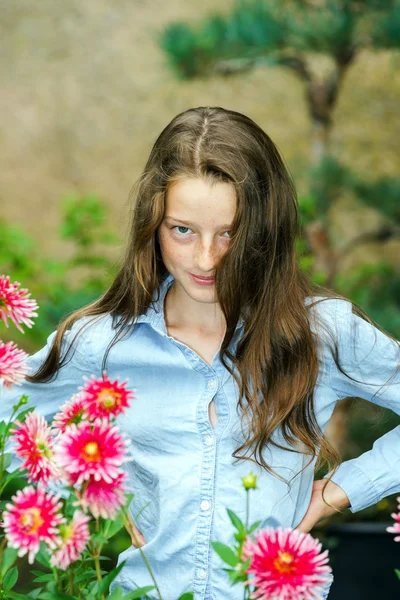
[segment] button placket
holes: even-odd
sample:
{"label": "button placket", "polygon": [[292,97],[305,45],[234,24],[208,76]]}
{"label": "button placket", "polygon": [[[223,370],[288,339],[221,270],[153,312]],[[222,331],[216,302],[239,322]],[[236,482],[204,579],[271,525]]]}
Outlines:
{"label": "button placket", "polygon": [[216,387],[217,383],[215,379],[209,379],[207,383],[207,388],[211,390],[214,390]]}

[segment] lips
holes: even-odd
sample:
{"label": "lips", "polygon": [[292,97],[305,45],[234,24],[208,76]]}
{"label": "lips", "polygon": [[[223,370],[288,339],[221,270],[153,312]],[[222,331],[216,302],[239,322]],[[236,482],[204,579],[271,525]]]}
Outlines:
{"label": "lips", "polygon": [[212,277],[205,277],[196,275],[191,273],[191,275],[192,275],[197,278],[205,281],[212,281],[216,278]]}

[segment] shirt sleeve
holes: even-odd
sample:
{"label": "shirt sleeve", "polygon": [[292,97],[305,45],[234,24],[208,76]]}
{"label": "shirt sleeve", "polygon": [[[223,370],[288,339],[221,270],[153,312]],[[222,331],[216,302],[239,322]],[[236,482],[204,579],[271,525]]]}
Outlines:
{"label": "shirt sleeve", "polygon": [[[330,377],[330,385],[340,399],[348,397],[362,398],[400,414],[400,344],[360,317],[352,312],[352,306],[349,301],[340,299],[336,301],[335,316],[335,327],[338,337],[339,361],[344,371],[357,381],[348,378],[340,371],[332,359]],[[350,501],[350,511],[354,513],[373,505],[386,496],[400,492],[400,425],[376,440],[371,450],[365,452],[356,458],[342,462],[331,479],[344,490]],[[324,478],[328,477],[332,470]]]}
{"label": "shirt sleeve", "polygon": [[[85,384],[84,375],[88,377],[96,371],[94,358],[92,356],[90,344],[90,323],[77,337],[69,353],[65,363],[59,370],[53,380],[43,383],[34,383],[24,380],[21,385],[13,385],[10,389],[0,385],[0,421],[9,421],[15,404],[19,401],[22,395],[28,395],[28,403],[20,409],[23,410],[33,406],[50,423],[58,409],[78,391],[78,387]],[[30,375],[36,372],[47,357],[57,331],[53,331],[47,338],[47,343],[37,352],[26,359]],[[80,319],[73,324],[72,328],[64,333],[61,348],[61,359],[66,351],[87,317]],[[22,461],[14,457],[9,468],[13,470],[20,466]],[[5,448],[6,452],[13,452],[13,443],[10,439]]]}

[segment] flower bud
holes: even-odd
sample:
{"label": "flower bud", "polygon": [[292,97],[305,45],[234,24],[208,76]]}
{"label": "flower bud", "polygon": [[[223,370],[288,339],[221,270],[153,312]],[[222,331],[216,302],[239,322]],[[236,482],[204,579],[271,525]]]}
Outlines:
{"label": "flower bud", "polygon": [[251,471],[248,475],[242,478],[243,485],[246,491],[247,490],[252,489],[256,489],[257,476]]}

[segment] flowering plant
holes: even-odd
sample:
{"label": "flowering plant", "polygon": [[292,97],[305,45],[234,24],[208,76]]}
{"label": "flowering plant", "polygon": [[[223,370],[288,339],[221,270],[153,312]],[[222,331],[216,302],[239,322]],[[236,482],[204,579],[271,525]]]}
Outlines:
{"label": "flowering plant", "polygon": [[[123,567],[124,562],[108,573],[101,568],[102,547],[125,525],[133,541],[139,546],[139,541],[127,508],[133,495],[126,493],[123,464],[130,459],[128,452],[128,442],[120,433],[115,423],[115,418],[127,408],[135,390],[126,390],[126,383],[110,380],[104,370],[102,379],[91,378],[62,406],[50,425],[33,407],[24,408],[28,401],[25,395],[14,405],[9,421],[0,423],[0,498],[13,478],[24,476],[27,482],[9,501],[1,500],[2,516],[0,538],[0,598],[21,600],[26,598],[13,590],[18,579],[17,557],[28,556],[28,564],[38,563],[50,572],[34,571],[35,583],[44,584],[31,592],[28,597],[46,600],[103,600],[107,597],[111,600],[134,600],[155,589],[161,600],[161,595],[143,551],[139,548],[154,584],[125,594],[119,586],[108,596],[109,586]],[[23,324],[31,328],[38,306],[26,289],[19,289],[19,283],[10,284],[9,277],[0,276],[0,318],[8,328],[9,317],[21,332]],[[28,372],[26,362],[27,354],[17,348],[13,341],[6,344],[0,342],[0,389],[20,385]],[[13,456],[5,451],[6,444],[10,438],[15,442],[15,453],[22,461],[22,467],[9,472]],[[187,594],[179,600],[190,600],[193,594]]]}
{"label": "flowering plant", "polygon": [[[134,391],[126,389],[126,382],[111,381],[104,370],[102,378],[98,380],[92,375],[60,409],[50,425],[33,407],[24,408],[28,401],[24,394],[15,405],[8,422],[0,422],[0,499],[11,481],[23,475],[27,482],[9,501],[1,500],[2,516],[0,534],[0,599],[23,600],[27,598],[13,590],[18,580],[17,558],[27,555],[29,564],[38,563],[49,572],[34,570],[35,582],[42,585],[28,593],[28,598],[42,600],[131,600],[145,596],[152,590],[162,600],[162,595],[138,538],[136,529],[128,513],[128,506],[134,495],[126,492],[123,464],[130,460],[128,441],[119,431],[115,420],[135,398]],[[226,570],[232,584],[243,583],[244,598],[258,598],[262,600],[311,600],[319,598],[331,570],[327,563],[328,550],[320,554],[321,545],[308,534],[280,527],[270,518],[260,530],[260,521],[249,526],[249,491],[257,488],[255,475],[251,473],[242,479],[246,495],[246,524],[233,511],[227,510],[236,532],[233,537],[239,543],[232,548],[217,541],[211,542],[214,549],[230,568]],[[154,584],[125,593],[119,585],[109,593],[109,586],[124,566],[124,561],[108,573],[101,568],[102,550],[105,545],[124,525],[140,552]],[[18,289],[19,283],[10,284],[9,277],[0,276],[0,318],[7,326],[9,317],[22,332],[21,323],[31,327],[37,304],[30,299],[26,289]],[[0,340],[0,389],[20,385],[27,373],[26,354],[12,343],[4,344]],[[16,454],[22,461],[22,467],[9,472],[13,456],[4,450],[10,437],[14,441]],[[194,594],[188,591],[177,600],[193,600]]]}
{"label": "flowering plant", "polygon": [[308,533],[304,533],[288,528],[282,528],[272,516],[263,523],[263,528],[259,529],[262,522],[258,521],[249,526],[249,490],[257,489],[255,476],[252,472],[241,480],[246,491],[246,520],[244,524],[232,510],[226,510],[236,531],[234,538],[238,543],[233,549],[217,541],[211,542],[214,549],[231,568],[226,570],[232,584],[244,583],[244,598],[267,600],[311,600],[327,597],[322,595],[327,584],[332,570],[328,563],[328,550],[321,552],[321,544]]}
{"label": "flowering plant", "polygon": [[[386,532],[397,534],[394,538],[395,543],[396,542],[400,542],[400,512],[399,512],[397,513],[391,513],[391,516],[394,520],[395,521],[393,525],[386,528]],[[395,569],[395,572],[398,578],[399,580],[400,578],[400,569]],[[400,496],[395,499],[398,503],[398,510],[400,511]]]}

